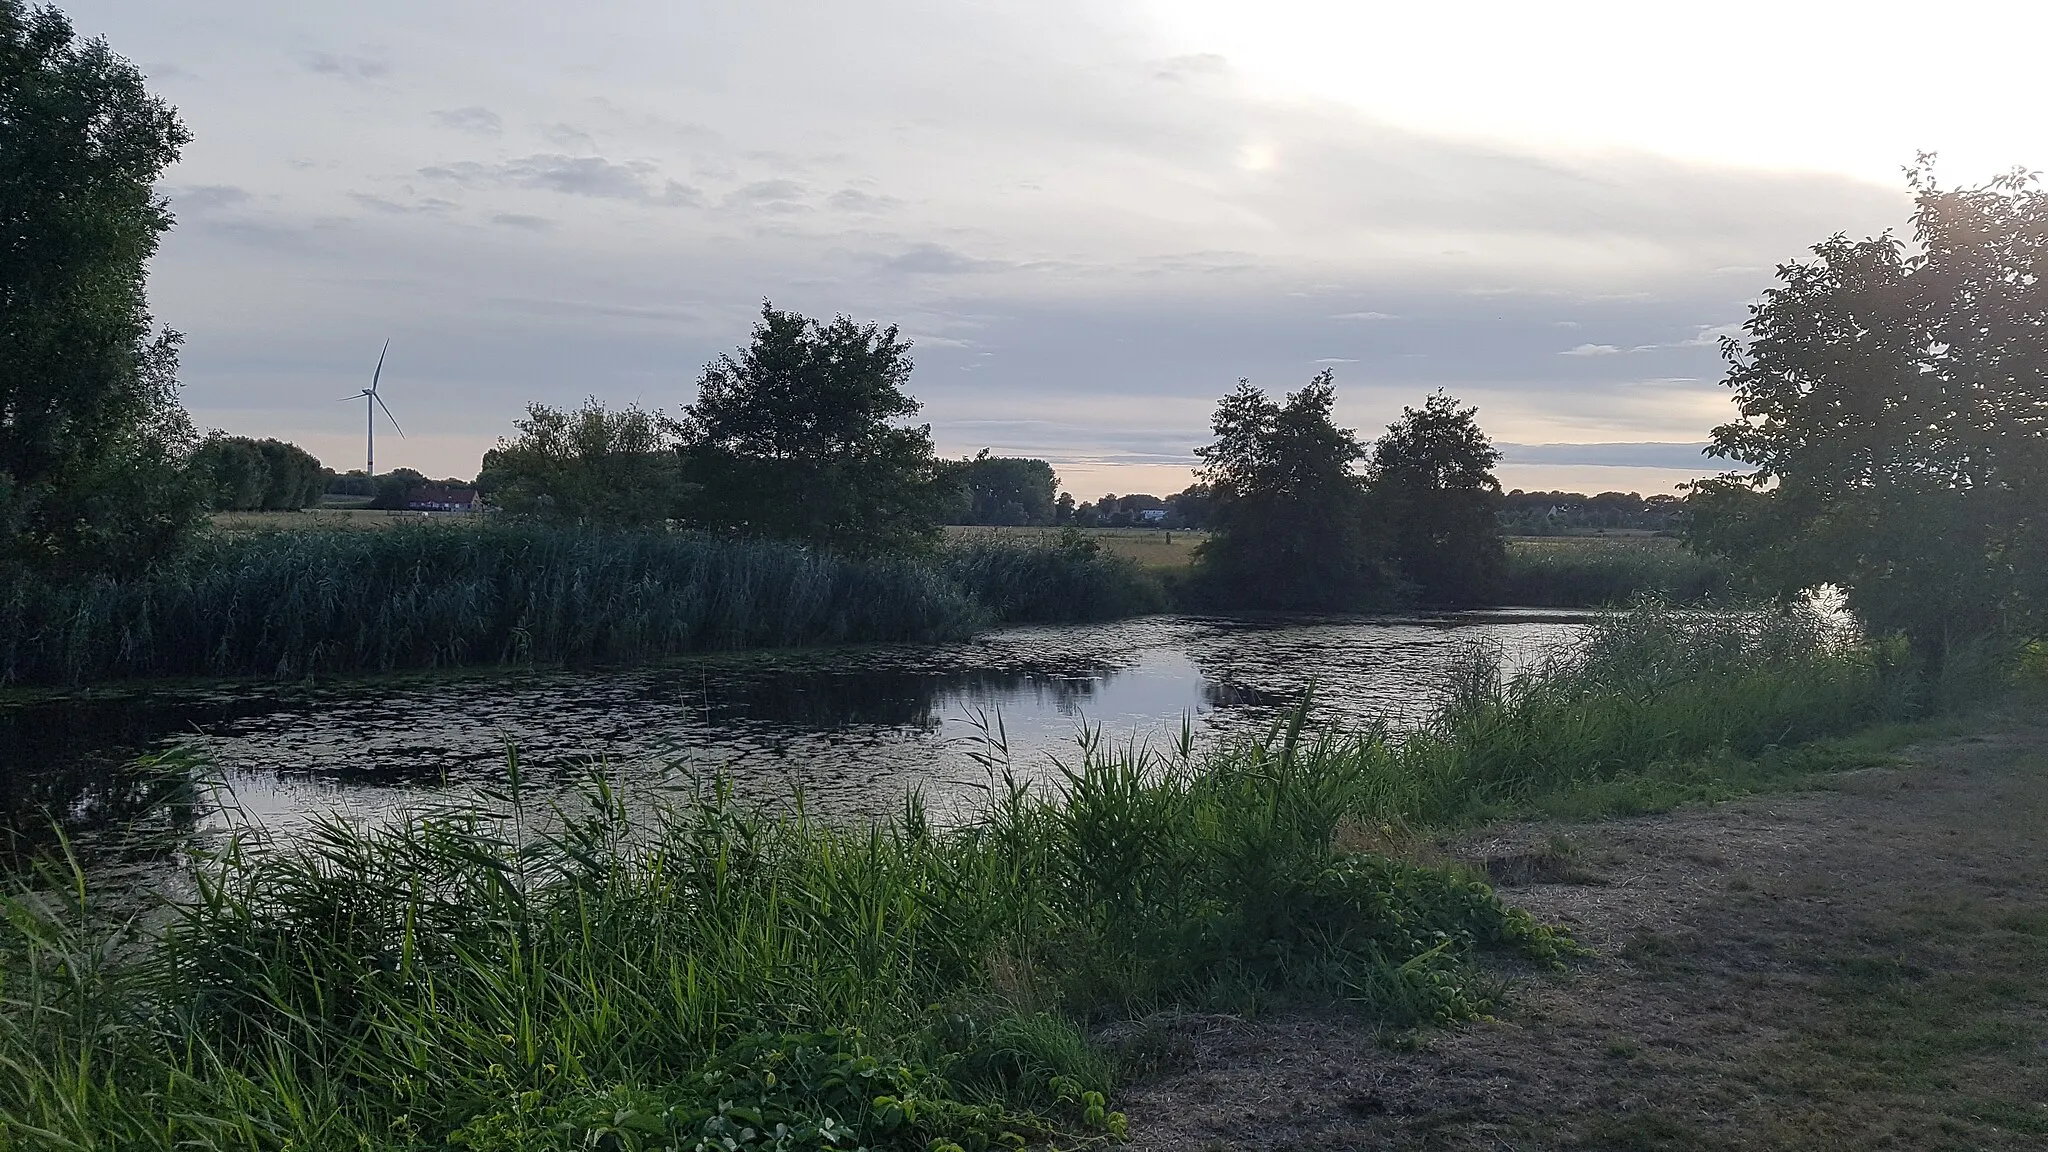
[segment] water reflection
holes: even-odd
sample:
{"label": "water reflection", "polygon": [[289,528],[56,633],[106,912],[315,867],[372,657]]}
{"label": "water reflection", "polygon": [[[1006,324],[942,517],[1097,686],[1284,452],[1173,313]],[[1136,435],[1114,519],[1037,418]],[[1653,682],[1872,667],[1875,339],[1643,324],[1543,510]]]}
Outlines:
{"label": "water reflection", "polygon": [[146,691],[0,706],[0,803],[10,813],[87,808],[119,818],[123,765],[141,751],[181,743],[212,764],[250,817],[279,824],[319,809],[376,812],[408,794],[460,791],[501,778],[508,745],[544,787],[566,787],[596,760],[629,782],[724,771],[746,793],[773,799],[800,787],[819,809],[872,814],[893,811],[908,788],[922,788],[940,808],[971,798],[986,772],[975,760],[978,717],[998,725],[1021,774],[1045,773],[1086,723],[1116,738],[1161,741],[1187,717],[1201,740],[1270,724],[1314,685],[1318,714],[1331,721],[1414,720],[1439,703],[1446,672],[1462,647],[1482,639],[1523,660],[1571,638],[1584,617],[1566,613],[1494,614],[1421,619],[1347,618],[1257,620],[1160,616],[1107,625],[1010,629],[964,644],[723,655],[634,670],[529,672],[388,679],[313,687]]}

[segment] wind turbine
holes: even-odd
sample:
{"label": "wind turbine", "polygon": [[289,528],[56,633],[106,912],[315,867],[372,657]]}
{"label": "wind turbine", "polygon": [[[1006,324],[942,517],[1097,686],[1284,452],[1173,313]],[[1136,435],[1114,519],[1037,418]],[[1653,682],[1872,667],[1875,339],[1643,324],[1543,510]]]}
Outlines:
{"label": "wind turbine", "polygon": [[390,410],[377,391],[381,375],[381,369],[390,344],[387,338],[378,360],[371,385],[354,395],[341,399],[347,401],[362,398],[366,403],[366,475],[374,479],[374,417],[377,407],[383,407],[394,428],[403,439],[405,435]]}

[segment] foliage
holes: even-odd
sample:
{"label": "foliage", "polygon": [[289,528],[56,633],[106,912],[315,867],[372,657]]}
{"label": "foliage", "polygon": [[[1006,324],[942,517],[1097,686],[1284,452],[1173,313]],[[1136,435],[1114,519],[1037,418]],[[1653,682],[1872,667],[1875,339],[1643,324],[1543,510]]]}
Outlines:
{"label": "foliage", "polygon": [[1644,598],[1682,605],[1737,600],[1753,593],[1752,585],[1724,558],[1701,555],[1668,539],[1609,539],[1578,537],[1514,542],[1507,548],[1507,563],[1498,598],[1501,604],[1535,607],[1598,607],[1626,605]]}
{"label": "foliage", "polygon": [[992,457],[985,448],[973,458],[947,466],[947,471],[960,491],[960,502],[948,519],[948,523],[980,525],[1048,525],[1054,522],[1058,479],[1049,463],[1035,459]]}
{"label": "foliage", "polygon": [[1196,451],[1204,463],[1199,477],[1210,489],[1209,527],[1213,534],[1197,552],[1198,583],[1210,598],[1235,606],[1280,609],[1365,609],[1384,606],[1397,592],[1364,521],[1365,486],[1354,467],[1367,453],[1349,430],[1336,427],[1331,417],[1335,394],[1332,372],[1325,370],[1299,391],[1276,403],[1246,380],[1220,402],[1212,420],[1216,441]]}
{"label": "foliage", "polygon": [[211,496],[211,506],[216,510],[299,510],[318,500],[326,485],[326,472],[318,459],[295,445],[273,439],[258,440],[215,433],[202,442],[189,457],[187,466],[199,475]]}
{"label": "foliage", "polygon": [[1496,512],[1501,500],[1500,486],[1491,469],[1501,456],[1478,426],[1475,410],[1440,392],[1427,398],[1421,408],[1408,407],[1371,449],[1370,488],[1375,514],[1390,534],[1392,554],[1405,578],[1431,603],[1456,605],[1492,602],[1501,590],[1507,559]]}
{"label": "foliage", "polygon": [[369,507],[382,510],[403,510],[407,505],[409,493],[426,483],[426,476],[411,468],[396,468],[366,480],[372,495]]}
{"label": "foliage", "polygon": [[526,418],[515,422],[517,436],[486,453],[478,483],[495,505],[509,512],[613,525],[655,524],[685,516],[686,489],[679,453],[681,426],[658,410],[649,412],[632,405],[612,413],[593,397],[573,413],[536,403],[529,405]]}
{"label": "foliage", "polygon": [[936,539],[947,496],[927,426],[902,427],[892,422],[915,415],[921,405],[903,389],[911,372],[909,345],[894,326],[859,325],[842,315],[827,324],[765,304],[750,346],[709,364],[681,423],[691,479],[703,487],[695,517],[705,527],[747,535],[802,540],[862,551],[920,546]]}
{"label": "foliage", "polygon": [[195,436],[175,393],[177,334],[152,332],[144,285],[147,262],[172,219],[152,186],[189,138],[171,108],[147,92],[141,74],[99,40],[78,41],[65,17],[52,8],[29,9],[22,0],[0,0],[0,214],[0,506],[0,562],[68,572],[134,569],[177,545],[198,521],[204,497],[178,466]]}
{"label": "foliage", "polygon": [[1826,582],[1844,587],[1856,612],[1879,631],[1903,631],[1923,658],[1942,659],[1952,643],[1992,634],[2039,634],[2048,593],[2048,414],[2040,381],[2047,377],[2048,284],[2037,274],[2048,256],[2048,198],[2031,175],[2014,174],[1978,188],[1943,190],[1922,169],[1911,173],[1916,198],[1911,249],[1888,234],[1855,243],[1839,235],[1813,248],[1814,260],[1779,267],[1780,284],[1752,308],[1742,339],[1723,344],[1741,419],[1715,430],[1713,453],[1750,467],[1698,486],[1690,499],[1698,545],[1745,563],[1771,588],[1786,593]]}
{"label": "foliage", "polygon": [[1574,492],[1550,491],[1525,491],[1517,489],[1503,497],[1498,514],[1503,530],[1512,535],[1535,536],[1588,534],[1595,531],[1626,530],[1676,534],[1684,525],[1686,499],[1662,493],[1644,497],[1636,493],[1604,492],[1591,496]]}

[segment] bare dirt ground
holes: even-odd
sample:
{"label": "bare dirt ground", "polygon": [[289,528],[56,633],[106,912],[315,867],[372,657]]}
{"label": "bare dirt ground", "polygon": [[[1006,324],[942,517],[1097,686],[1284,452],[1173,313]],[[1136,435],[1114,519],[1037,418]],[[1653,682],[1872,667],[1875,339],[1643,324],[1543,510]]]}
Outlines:
{"label": "bare dirt ground", "polygon": [[1513,973],[1498,1020],[1423,1035],[1410,1052],[1382,1042],[1369,1022],[1334,1011],[1283,1013],[1248,1022],[1220,1016],[1179,1020],[1176,1065],[1123,1094],[1137,1149],[2048,1149],[2048,717],[2007,713],[1975,725],[1976,733],[1906,748],[1895,765],[1836,775],[1815,790],[1767,795],[1666,815],[1585,823],[1497,827],[1444,847],[1476,864],[1491,861],[1504,898],[1570,930],[1597,953],[1558,976]]}

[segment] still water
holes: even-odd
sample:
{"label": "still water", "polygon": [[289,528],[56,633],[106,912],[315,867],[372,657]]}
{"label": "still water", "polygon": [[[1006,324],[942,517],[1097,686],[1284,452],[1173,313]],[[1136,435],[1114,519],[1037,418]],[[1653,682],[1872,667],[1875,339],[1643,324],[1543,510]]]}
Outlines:
{"label": "still water", "polygon": [[1108,624],[1012,628],[962,643],[715,655],[631,670],[537,671],[385,678],[313,686],[143,690],[0,705],[0,803],[59,802],[65,789],[142,752],[181,744],[209,763],[244,818],[281,828],[322,810],[371,815],[407,798],[450,796],[504,781],[508,750],[515,749],[528,780],[543,791],[573,788],[597,763],[629,789],[725,773],[745,795],[776,800],[800,788],[813,810],[876,815],[898,809],[907,790],[918,789],[941,812],[972,802],[988,773],[974,753],[989,751],[982,727],[1003,732],[1013,772],[1026,779],[1054,773],[1054,757],[1071,759],[1084,727],[1113,740],[1165,745],[1187,724],[1200,742],[1265,727],[1314,689],[1315,716],[1326,721],[1413,723],[1440,703],[1450,668],[1473,643],[1497,645],[1514,665],[1570,642],[1587,618],[1581,613],[1520,611],[1417,617],[1236,618],[1156,616]]}

